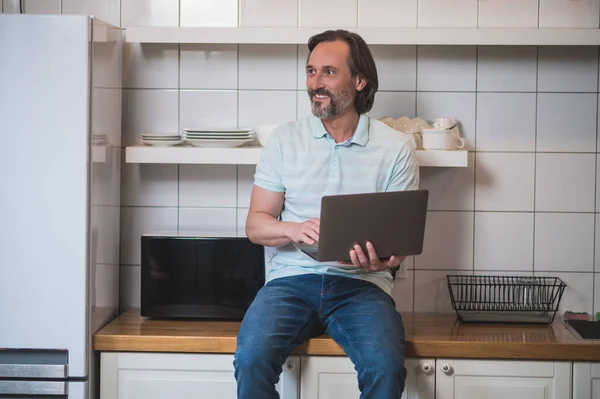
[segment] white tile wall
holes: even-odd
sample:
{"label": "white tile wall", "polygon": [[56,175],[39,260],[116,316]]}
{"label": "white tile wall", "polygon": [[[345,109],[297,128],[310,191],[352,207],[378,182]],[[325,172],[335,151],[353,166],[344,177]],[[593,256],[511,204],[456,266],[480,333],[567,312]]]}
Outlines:
{"label": "white tile wall", "polygon": [[237,211],[237,236],[240,237],[246,237],[245,228],[246,224],[246,220],[248,213],[249,209],[247,208],[238,208]]}
{"label": "white tile wall", "polygon": [[119,292],[120,306],[120,310],[123,311],[140,307],[141,297],[141,266],[127,265],[122,265],[120,269],[120,288]]}
{"label": "white tile wall", "polygon": [[534,180],[535,154],[503,153],[476,153],[476,160],[475,183],[476,187],[475,198],[475,209],[483,211],[534,211]]}
{"label": "white tile wall", "polygon": [[477,14],[478,6],[478,0],[418,0],[418,27],[436,28],[449,27],[472,28],[476,28],[478,16]]}
{"label": "white tile wall", "polygon": [[227,207],[235,208],[237,205],[236,165],[180,165],[179,186],[179,207],[204,207],[208,208]]}
{"label": "white tile wall", "polygon": [[527,152],[535,151],[536,125],[536,93],[477,93],[477,140],[476,147],[478,151],[504,151]]}
{"label": "white tile wall", "polygon": [[533,271],[534,232],[534,213],[483,212],[475,212],[474,270],[493,271]]}
{"label": "white tile wall", "polygon": [[537,118],[537,151],[552,152],[594,152],[596,145],[596,117],[598,96],[594,94],[548,93],[539,93],[538,97]]}
{"label": "white tile wall", "polygon": [[24,12],[31,14],[60,14],[61,0],[24,0]]}
{"label": "white tile wall", "polygon": [[164,232],[173,232],[177,231],[178,225],[178,209],[175,207],[121,207],[121,240],[120,257],[122,265],[140,265],[141,237],[143,234]]}
{"label": "white tile wall", "polygon": [[180,44],[180,88],[185,89],[237,89],[238,85],[238,46],[233,44]]}
{"label": "white tile wall", "polygon": [[123,90],[123,99],[122,126],[123,136],[122,140],[123,146],[127,146],[137,144],[141,133],[147,133],[178,132],[179,104],[178,96],[179,94],[177,90]]}
{"label": "white tile wall", "polygon": [[[110,182],[116,182],[124,180],[121,169],[122,157],[122,148],[107,148],[106,155],[106,162],[102,163],[96,163],[92,171],[92,180],[91,193],[92,206],[111,206],[115,207],[120,205],[121,191],[120,184],[116,190]],[[115,158],[119,159],[119,163],[115,161]]]}
{"label": "white tile wall", "polygon": [[171,0],[121,0],[121,26],[125,27],[144,26],[179,26],[179,2]]}
{"label": "white tile wall", "polygon": [[417,16],[418,0],[358,0],[358,27],[398,27],[413,28],[417,27]]}
{"label": "white tile wall", "polygon": [[[386,91],[414,91],[416,88],[416,76],[417,72],[416,53],[416,46],[399,46],[375,45],[370,47],[371,52],[376,63],[379,83],[379,90]],[[303,62],[301,72],[302,72],[303,88],[305,87],[304,82],[305,75],[304,72],[304,63],[305,59],[300,60]]]}
{"label": "white tile wall", "polygon": [[112,238],[119,235],[119,229],[120,209],[116,206],[98,206],[91,208],[92,218],[98,221],[97,231],[92,231],[92,238],[96,244],[91,246],[96,249],[92,263],[106,265],[119,265],[119,248],[116,241]]}
{"label": "white tile wall", "polygon": [[[93,15],[97,18],[110,24],[118,26],[120,25],[120,0],[62,0],[61,4],[62,10],[62,14],[76,14]],[[18,4],[18,0],[13,0],[13,2]]]}
{"label": "white tile wall", "polygon": [[414,292],[414,280],[415,270],[407,270],[405,278],[401,279],[396,277],[392,291],[392,297],[396,304],[396,309],[399,311],[412,311],[414,306],[414,300],[413,302]]}
{"label": "white tile wall", "polygon": [[415,270],[414,287],[414,312],[453,312],[447,281],[447,275],[469,275],[473,273],[461,270],[446,270],[442,271],[438,270]]}
{"label": "white tile wall", "polygon": [[128,184],[124,184],[122,188],[122,206],[157,206],[178,207],[178,166],[165,164],[143,164],[123,163],[122,178]]}
{"label": "white tile wall", "polygon": [[94,284],[92,291],[94,296],[93,303],[96,307],[103,307],[118,308],[119,288],[119,264],[110,265],[99,265],[96,267],[95,274],[91,280]]}
{"label": "white tile wall", "polygon": [[419,48],[418,53],[417,80],[417,90],[424,91],[475,91],[476,87],[476,46],[424,46]]}
{"label": "white tile wall", "polygon": [[[376,94],[375,98],[375,102],[372,109],[369,114],[371,117],[379,119],[389,116],[394,118],[398,118],[402,116],[407,116],[413,118],[416,116],[416,92],[389,92],[381,91]],[[307,98],[303,98],[308,106],[310,106],[307,94],[301,93]]]}
{"label": "white tile wall", "polygon": [[239,89],[246,89],[264,90],[275,89],[287,89],[294,90],[296,87],[297,75],[295,69],[297,62],[297,45],[240,45],[239,54]]}
{"label": "white tile wall", "polygon": [[297,93],[294,91],[240,91],[239,96],[239,123],[240,127],[255,127],[259,124],[263,123],[276,124],[288,122],[296,119],[297,99]]}
{"label": "white tile wall", "polygon": [[[593,213],[600,208],[600,164],[597,160],[598,86],[598,51],[597,47],[465,46],[372,46],[381,84],[371,116],[420,116],[429,120],[443,116],[457,117],[470,154],[468,168],[421,168],[421,187],[431,190],[424,254],[410,259],[406,279],[397,279],[393,294],[399,310],[451,311],[446,279],[446,273],[535,273],[562,277],[569,285],[562,307],[577,310],[600,308],[600,292],[594,296],[594,280],[600,280],[600,232],[600,216]],[[305,89],[306,45],[159,45],[130,46],[124,59],[123,146],[135,143],[140,132],[176,131],[188,126],[251,126],[266,122],[282,123],[311,113]],[[120,256],[121,270],[121,303],[124,308],[139,306],[139,242],[141,233],[162,230],[243,236],[253,182],[254,166],[170,165],[123,165]],[[240,3],[228,0],[213,15],[217,26],[292,26],[400,26],[509,26],[537,24],[537,15],[532,14],[534,0],[519,1],[519,12],[506,14],[514,0],[472,0],[335,0],[324,2],[313,0],[244,0]],[[122,0],[122,25],[180,26],[212,25],[201,8],[212,7],[211,2],[181,1],[181,14],[178,3],[158,0]],[[591,21],[597,23],[596,0],[540,0],[540,26],[552,21],[584,27]],[[63,10],[89,7],[85,1],[62,0]],[[115,260],[116,249],[104,248],[102,261]]]}
{"label": "white tile wall", "polygon": [[478,2],[478,28],[538,28],[538,0],[484,0]]}
{"label": "white tile wall", "polygon": [[298,20],[298,0],[240,0],[240,26],[249,27],[296,27]]}
{"label": "white tile wall", "polygon": [[[300,119],[306,116],[312,115],[310,101],[306,91],[297,91],[297,118]],[[378,93],[379,96],[382,93]]]}
{"label": "white tile wall", "polygon": [[594,268],[594,214],[559,213],[535,213],[535,239],[534,270],[539,271],[583,271],[592,272]]}
{"label": "white tile wall", "polygon": [[297,59],[298,63],[297,68],[297,77],[298,75],[297,84],[297,90],[306,90],[306,63],[307,65],[309,51],[306,45],[298,45],[298,54]]}
{"label": "white tile wall", "polygon": [[180,26],[185,27],[234,27],[238,26],[238,0],[201,1],[193,0],[180,0]]}
{"label": "white tile wall", "polygon": [[318,0],[298,0],[299,4],[299,13],[298,26],[305,27],[322,27],[324,31],[326,29],[348,27],[357,27],[357,0],[330,0],[326,1]]}
{"label": "white tile wall", "polygon": [[469,270],[473,268],[473,212],[437,212],[429,211],[427,217],[425,237],[423,254],[419,255],[415,257],[415,269],[456,269]]}
{"label": "white tile wall", "polygon": [[186,233],[192,233],[199,236],[216,237],[237,237],[237,210],[234,208],[181,208],[179,211],[179,232]]}
{"label": "white tile wall", "polygon": [[595,212],[596,212],[600,211],[600,159],[600,155],[596,155],[596,178],[595,187],[596,195],[595,208]]}
{"label": "white tile wall", "polygon": [[420,188],[426,189],[430,191],[428,206],[428,210],[442,210],[446,211],[459,210],[474,210],[474,156],[471,152],[469,156],[467,168],[421,168],[420,173]]}
{"label": "white tile wall", "polygon": [[599,28],[600,4],[600,0],[540,0],[539,19],[539,28]]}
{"label": "white tile wall", "polygon": [[597,92],[598,80],[598,47],[560,46],[540,46],[539,51],[538,82],[538,91],[543,92]]}
{"label": "white tile wall", "polygon": [[217,90],[213,91],[207,90],[193,90],[195,91],[182,90],[180,93],[180,129],[191,128],[235,128],[237,124],[237,113],[238,93],[234,90]]}
{"label": "white tile wall", "polygon": [[123,47],[123,88],[130,88],[159,89],[177,89],[179,84],[179,50],[177,44],[150,44],[126,43]]}
{"label": "white tile wall", "polygon": [[254,180],[254,175],[257,168],[253,165],[239,165],[237,168],[237,206],[244,208],[249,208],[250,204],[250,198]]}
{"label": "white tile wall", "polygon": [[479,46],[478,51],[477,76],[477,91],[492,91],[496,92],[500,91],[515,92],[535,92],[537,87],[537,47],[533,46]]}
{"label": "white tile wall", "polygon": [[535,206],[536,211],[567,212],[594,212],[595,202],[596,156],[592,154],[537,154],[536,163]]}

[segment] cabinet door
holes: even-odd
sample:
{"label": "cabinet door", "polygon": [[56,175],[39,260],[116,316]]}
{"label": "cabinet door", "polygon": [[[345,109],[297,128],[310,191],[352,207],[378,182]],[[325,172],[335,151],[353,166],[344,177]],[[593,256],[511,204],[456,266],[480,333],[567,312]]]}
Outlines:
{"label": "cabinet door", "polygon": [[579,362],[575,362],[573,367],[574,373],[573,380],[574,378],[573,389],[573,399],[595,399],[600,398],[600,363]]}
{"label": "cabinet door", "polygon": [[481,360],[458,360],[436,359],[436,399],[509,399],[560,399],[571,398],[571,362],[525,361]]}
{"label": "cabinet door", "polygon": [[[357,373],[351,360],[347,357],[302,356],[301,360],[300,385],[300,399],[326,399],[333,398],[356,399],[360,398],[360,392],[358,388]],[[435,385],[435,374],[434,367],[435,361],[431,359],[406,359],[405,366],[407,370],[406,386],[401,399],[434,399]]]}
{"label": "cabinet door", "polygon": [[[189,399],[208,398],[237,399],[237,386],[234,376],[233,355],[209,354],[127,353],[101,353],[101,399],[161,399],[166,398]],[[298,382],[299,358],[295,355],[287,361],[277,387],[282,399],[298,399]]]}

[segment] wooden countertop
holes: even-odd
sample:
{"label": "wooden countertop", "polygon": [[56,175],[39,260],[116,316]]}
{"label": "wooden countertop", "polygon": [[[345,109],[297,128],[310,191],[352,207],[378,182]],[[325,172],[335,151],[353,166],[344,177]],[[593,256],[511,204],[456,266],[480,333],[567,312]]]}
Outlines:
{"label": "wooden countertop", "polygon": [[[431,357],[548,360],[600,360],[600,340],[578,340],[557,317],[552,325],[483,325],[461,324],[454,313],[402,313],[405,328],[408,357]],[[201,353],[234,353],[239,322],[176,321],[146,320],[137,311],[130,311],[123,314],[94,335],[94,349],[98,351]],[[321,355],[345,355],[341,347],[328,337],[322,336],[310,340],[296,350],[294,354]]]}

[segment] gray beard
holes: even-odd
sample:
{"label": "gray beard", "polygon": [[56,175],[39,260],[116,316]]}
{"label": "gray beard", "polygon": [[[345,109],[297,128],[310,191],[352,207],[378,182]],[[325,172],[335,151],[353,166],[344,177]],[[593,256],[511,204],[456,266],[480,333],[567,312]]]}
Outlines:
{"label": "gray beard", "polygon": [[352,105],[354,100],[353,95],[353,90],[351,87],[340,92],[338,97],[334,96],[330,92],[329,97],[330,101],[328,105],[321,108],[319,100],[314,100],[310,92],[308,94],[311,101],[311,108],[313,115],[321,119],[327,119],[339,116],[351,105]]}

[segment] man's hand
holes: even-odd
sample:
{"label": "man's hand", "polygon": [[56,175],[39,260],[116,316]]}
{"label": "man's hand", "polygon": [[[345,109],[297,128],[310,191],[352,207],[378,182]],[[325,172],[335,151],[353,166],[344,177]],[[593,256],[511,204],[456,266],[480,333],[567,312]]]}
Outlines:
{"label": "man's hand", "polygon": [[360,245],[355,245],[350,251],[351,262],[341,262],[345,264],[351,264],[355,266],[363,268],[366,272],[376,272],[384,270],[392,269],[399,266],[402,261],[407,257],[403,256],[391,256],[387,261],[381,261],[377,255],[374,247],[371,242],[366,242],[367,254],[365,254]]}
{"label": "man's hand", "polygon": [[289,222],[289,228],[287,234],[288,238],[294,243],[298,244],[302,244],[315,245],[319,241],[319,237],[320,221],[318,218],[313,218],[301,223],[295,223]]}

